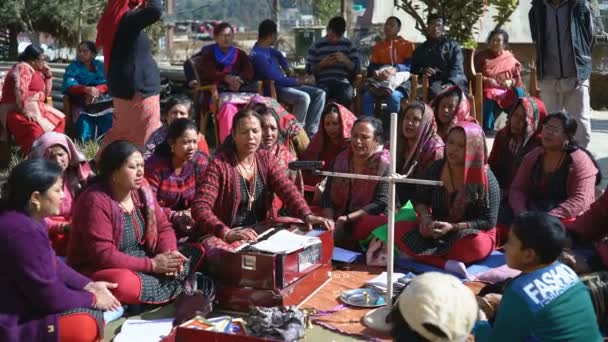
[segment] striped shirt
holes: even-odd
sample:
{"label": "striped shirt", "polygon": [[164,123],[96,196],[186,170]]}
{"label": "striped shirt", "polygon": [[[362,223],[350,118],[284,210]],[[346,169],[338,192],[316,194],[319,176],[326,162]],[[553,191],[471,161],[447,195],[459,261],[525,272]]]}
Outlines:
{"label": "striped shirt", "polygon": [[331,43],[324,37],[312,45],[309,49],[306,61],[306,73],[311,74],[316,65],[320,63],[322,59],[334,53],[342,52],[356,65],[352,71],[348,70],[346,66],[342,64],[335,64],[319,71],[315,76],[318,83],[323,83],[330,80],[338,80],[346,83],[350,83],[350,79],[360,70],[360,61],[358,49],[351,41],[345,38],[341,38],[337,43],[333,44]]}

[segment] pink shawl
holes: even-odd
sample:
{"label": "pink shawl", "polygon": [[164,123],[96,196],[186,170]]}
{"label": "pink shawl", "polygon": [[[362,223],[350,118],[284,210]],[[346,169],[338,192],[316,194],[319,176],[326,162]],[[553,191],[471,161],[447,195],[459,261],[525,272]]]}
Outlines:
{"label": "pink shawl", "polygon": [[67,151],[69,159],[69,167],[73,168],[77,171],[76,173],[80,181],[84,181],[87,180],[91,173],[90,167],[85,157],[78,149],[71,139],[64,134],[52,131],[45,133],[35,140],[28,156],[29,159],[36,158],[43,158],[47,157],[48,148],[58,145],[62,147]]}
{"label": "pink shawl", "polygon": [[[325,115],[323,115],[320,121],[318,131],[312,138],[308,147],[301,157],[302,160],[318,160],[321,153],[325,147],[325,141],[327,137],[324,126],[323,121]],[[341,132],[344,145],[348,144],[349,139],[350,141],[352,127],[357,118],[353,113],[343,106],[337,103],[331,103],[327,106],[336,105],[339,113],[339,118],[341,125]]]}

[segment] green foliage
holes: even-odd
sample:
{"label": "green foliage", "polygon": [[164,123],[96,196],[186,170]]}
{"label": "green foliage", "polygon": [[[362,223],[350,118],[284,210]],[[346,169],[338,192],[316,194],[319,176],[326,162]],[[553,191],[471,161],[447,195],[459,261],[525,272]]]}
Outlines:
{"label": "green foliage", "polygon": [[341,2],[338,0],[312,0],[312,5],[313,15],[318,19],[320,23],[325,24],[334,16],[340,15],[340,9]]}
{"label": "green foliage", "polygon": [[0,178],[7,178],[9,175],[12,169],[25,159],[25,157],[22,152],[18,147],[14,146],[13,146],[10,153],[10,157],[7,168],[5,169],[0,169]]}
{"label": "green foliage", "polygon": [[159,21],[148,27],[145,30],[151,42],[152,46],[153,53],[155,54],[158,52],[159,44],[158,45],[159,40],[166,32],[166,28],[165,24],[161,21]]}
{"label": "green foliage", "polygon": [[495,28],[501,27],[506,23],[510,21],[510,18],[516,9],[519,3],[519,0],[491,0],[491,5],[497,9],[498,13],[492,17],[495,23]]}
{"label": "green foliage", "polygon": [[203,1],[199,0],[177,0],[175,7],[175,18],[181,20],[219,20],[228,22],[239,27],[244,27],[248,30],[256,30],[261,21],[272,17],[272,1],[268,0],[207,0]]}
{"label": "green foliage", "polygon": [[[478,24],[480,19],[489,5],[493,5],[498,10],[498,14],[493,17],[497,27],[502,25],[507,22],[519,3],[519,0],[422,0],[414,2],[414,0],[400,0],[395,2],[395,5],[410,15],[415,21],[416,25],[415,28],[424,34],[427,30],[426,19],[429,13],[437,13],[443,16],[446,20],[447,28],[446,33],[448,36],[462,44],[466,48],[473,48],[477,45],[475,37],[478,31]],[[417,4],[421,2],[424,5]]]}
{"label": "green foliage", "polygon": [[76,144],[78,149],[82,152],[85,157],[86,160],[90,160],[94,158],[98,151],[100,146],[98,142],[93,140],[85,142],[76,141],[75,144]]}
{"label": "green foliage", "polygon": [[2,0],[0,3],[0,23],[11,28],[19,31],[38,32],[46,32],[52,34],[60,42],[66,44],[73,44],[77,43],[78,37],[78,21],[80,1],[82,1],[82,26],[95,25],[106,2],[105,0]]}

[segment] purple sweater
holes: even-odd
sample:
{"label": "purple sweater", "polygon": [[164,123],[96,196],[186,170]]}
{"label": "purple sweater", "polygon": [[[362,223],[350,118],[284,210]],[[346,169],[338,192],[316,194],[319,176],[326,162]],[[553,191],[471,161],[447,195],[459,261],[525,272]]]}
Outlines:
{"label": "purple sweater", "polygon": [[9,211],[0,214],[0,280],[0,338],[2,342],[33,341],[58,341],[57,314],[77,308],[92,307],[94,300],[93,294],[82,290],[90,280],[76,272],[56,257],[51,247],[44,225],[19,212]]}

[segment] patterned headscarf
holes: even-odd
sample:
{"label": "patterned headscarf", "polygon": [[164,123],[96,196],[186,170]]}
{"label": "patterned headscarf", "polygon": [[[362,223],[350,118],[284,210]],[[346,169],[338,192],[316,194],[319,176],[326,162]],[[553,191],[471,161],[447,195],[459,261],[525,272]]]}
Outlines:
{"label": "patterned headscarf", "polygon": [[476,203],[486,207],[489,205],[488,192],[489,187],[487,171],[487,151],[485,135],[482,128],[476,123],[463,121],[458,123],[449,130],[459,129],[463,130],[466,138],[464,176],[464,190],[460,191],[451,206],[450,215],[451,222],[458,222],[463,219],[466,206],[471,203]]}
{"label": "patterned headscarf", "polygon": [[291,147],[292,140],[296,138],[302,129],[295,116],[287,111],[281,104],[271,97],[266,97],[259,95],[254,95],[246,106],[246,109],[252,109],[257,105],[264,105],[266,108],[274,110],[273,117],[274,115],[279,125],[279,129],[282,134],[284,139],[283,144],[287,147]]}
{"label": "patterned headscarf", "polygon": [[[318,160],[321,153],[325,147],[327,135],[325,131],[323,120],[324,120],[326,114],[322,116],[317,133],[313,136],[307,149],[303,154],[301,158],[303,160]],[[345,146],[350,138],[353,125],[357,118],[353,113],[343,106],[337,103],[330,103],[326,108],[333,106],[337,107],[339,120],[341,125],[341,133],[343,142]],[[330,112],[326,110],[325,113]]]}
{"label": "patterned headscarf", "polygon": [[402,157],[403,163],[397,165],[400,169],[396,170],[402,174],[407,174],[415,161],[417,162],[415,169],[420,170],[426,169],[433,160],[429,159],[433,151],[439,149],[443,150],[445,146],[444,142],[437,134],[437,126],[435,121],[434,114],[430,106],[424,104],[424,109],[420,124],[417,131],[416,141],[415,141],[412,149],[406,150],[407,141],[403,135],[402,128],[404,116],[400,122],[399,130],[398,156]]}
{"label": "patterned headscarf", "polygon": [[509,114],[509,121],[512,114],[517,107],[521,105],[524,109],[526,117],[525,120],[525,127],[524,138],[521,140],[516,140],[511,133],[510,128],[510,122],[508,121],[506,126],[503,128],[507,134],[509,139],[508,146],[509,149],[516,157],[521,148],[525,146],[529,142],[531,138],[535,137],[539,138],[542,130],[541,123],[548,114],[544,104],[541,100],[535,97],[521,97]]}
{"label": "patterned headscarf", "polygon": [[[453,116],[452,121],[449,128],[451,129],[454,125],[460,122],[466,121],[471,122],[476,122],[475,118],[470,114],[471,106],[469,101],[466,95],[462,89],[458,86],[455,85],[447,88],[435,97],[432,101],[430,105],[433,110],[435,114],[435,121],[439,127],[440,121],[437,117],[440,103],[442,99],[455,90],[458,91],[460,100],[456,109]],[[443,136],[442,135],[442,139],[446,140],[448,138]]]}
{"label": "patterned headscarf", "polygon": [[71,139],[64,134],[52,131],[51,132],[47,132],[40,136],[33,144],[30,152],[28,155],[28,159],[37,158],[46,158],[49,148],[58,145],[65,149],[68,155],[70,168],[75,168],[79,181],[85,181],[91,173],[90,167],[85,157],[78,149]]}

